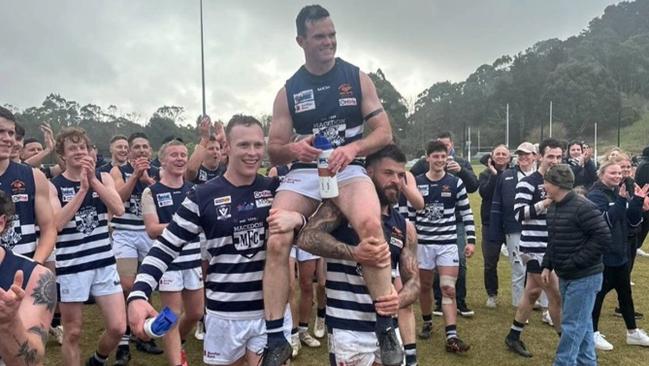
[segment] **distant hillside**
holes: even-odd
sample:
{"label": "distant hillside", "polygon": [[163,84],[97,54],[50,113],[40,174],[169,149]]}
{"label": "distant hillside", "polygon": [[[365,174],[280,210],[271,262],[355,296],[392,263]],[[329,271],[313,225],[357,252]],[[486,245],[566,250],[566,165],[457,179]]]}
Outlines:
{"label": "distant hillside", "polygon": [[[553,134],[563,138],[578,138],[592,141],[594,122],[598,122],[600,135],[607,136],[617,129],[618,124],[629,127],[644,116],[649,98],[649,0],[640,0],[632,2],[623,2],[606,8],[603,15],[592,20],[583,32],[565,40],[553,39],[542,41],[515,55],[504,55],[489,65],[482,65],[463,82],[441,82],[434,84],[419,95],[409,119],[404,143],[412,154],[417,152],[434,131],[451,130],[457,136],[456,140],[462,144],[467,127],[471,127],[474,147],[476,142],[476,132],[479,128],[483,147],[505,141],[505,126],[506,104],[510,109],[510,145],[514,146],[524,139],[538,140],[544,125],[544,137],[548,136],[549,104],[553,101]],[[623,141],[643,137],[631,135],[632,129],[624,129]],[[649,123],[645,118],[642,123]]]}

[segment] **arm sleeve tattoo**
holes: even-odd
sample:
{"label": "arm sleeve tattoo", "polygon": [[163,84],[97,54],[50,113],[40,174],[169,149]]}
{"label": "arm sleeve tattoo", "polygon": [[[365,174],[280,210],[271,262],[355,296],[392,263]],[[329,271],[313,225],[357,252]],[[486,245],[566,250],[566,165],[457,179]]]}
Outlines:
{"label": "arm sleeve tattoo", "polygon": [[53,274],[49,271],[44,271],[41,275],[33,291],[32,296],[34,300],[33,305],[44,305],[49,312],[53,312],[55,309],[57,301],[57,294],[55,278]]}
{"label": "arm sleeve tattoo", "polygon": [[318,208],[301,231],[297,241],[299,248],[313,254],[328,258],[348,260],[354,260],[353,253],[353,247],[335,239],[330,233],[338,227],[341,222],[342,214],[332,201],[324,201]]}
{"label": "arm sleeve tattoo", "polygon": [[401,278],[403,282],[403,288],[399,291],[400,302],[400,306],[404,307],[408,306],[418,299],[420,289],[419,272],[418,268],[417,253],[417,236],[413,223],[407,222],[406,244],[401,252],[399,266]]}

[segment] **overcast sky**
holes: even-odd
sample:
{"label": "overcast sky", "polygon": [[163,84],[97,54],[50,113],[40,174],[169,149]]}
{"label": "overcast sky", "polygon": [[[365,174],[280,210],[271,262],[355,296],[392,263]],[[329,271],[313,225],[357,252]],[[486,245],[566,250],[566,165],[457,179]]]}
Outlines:
{"label": "overcast sky", "polygon": [[[199,0],[24,1],[0,0],[0,105],[7,103],[23,108],[39,105],[49,93],[54,92],[82,104],[93,103],[106,107],[114,103],[123,113],[134,112],[142,114],[142,122],[161,105],[180,105],[186,108],[188,121],[201,112]],[[338,35],[338,56],[358,65],[367,72],[381,68],[387,77],[406,98],[413,101],[421,91],[438,81],[462,81],[481,64],[491,63],[501,55],[523,51],[538,41],[553,38],[564,39],[583,30],[591,19],[602,15],[606,6],[618,2],[602,0],[424,0],[410,1],[378,0],[368,1],[335,0],[321,2],[331,13]],[[295,16],[301,7],[312,2],[280,0],[248,0],[234,1],[204,0],[207,113],[226,120],[234,113],[270,114],[275,93],[303,62],[303,53],[295,42]]]}

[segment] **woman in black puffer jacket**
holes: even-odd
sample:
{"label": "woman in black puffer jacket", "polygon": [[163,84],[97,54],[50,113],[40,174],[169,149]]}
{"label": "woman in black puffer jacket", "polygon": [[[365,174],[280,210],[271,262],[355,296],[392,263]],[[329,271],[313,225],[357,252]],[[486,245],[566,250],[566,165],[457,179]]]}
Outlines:
{"label": "woman in black puffer jacket", "polygon": [[597,296],[593,312],[593,322],[596,349],[612,351],[613,347],[598,330],[598,323],[604,299],[610,290],[615,289],[618,295],[619,306],[627,328],[627,344],[634,345],[649,346],[649,337],[642,329],[637,329],[629,273],[628,243],[627,239],[629,228],[639,226],[642,220],[642,207],[646,191],[635,187],[633,192],[627,192],[626,187],[622,184],[622,177],[620,165],[612,159],[602,164],[598,175],[599,179],[593,186],[587,196],[600,210],[611,230],[612,240],[609,246],[605,248],[603,260],[605,267],[602,288]]}

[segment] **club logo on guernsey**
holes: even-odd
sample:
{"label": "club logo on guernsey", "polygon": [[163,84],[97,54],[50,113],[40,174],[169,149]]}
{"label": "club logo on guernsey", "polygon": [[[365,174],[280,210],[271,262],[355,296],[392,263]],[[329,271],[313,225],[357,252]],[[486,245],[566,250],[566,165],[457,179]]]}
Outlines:
{"label": "club logo on guernsey", "polygon": [[139,197],[131,195],[129,202],[129,212],[134,215],[139,217],[143,216],[142,215],[141,203]]}
{"label": "club logo on guernsey", "polygon": [[173,200],[170,192],[166,192],[164,193],[160,193],[156,195],[156,199],[158,203],[158,207],[163,207],[172,206],[173,204]]}
{"label": "club logo on guernsey", "polygon": [[77,230],[83,234],[88,235],[92,233],[99,225],[99,220],[97,212],[95,206],[89,206],[78,211],[75,217],[75,222]]}
{"label": "club logo on guernsey", "polygon": [[233,231],[234,246],[239,253],[244,257],[251,258],[262,248],[264,241],[264,235],[265,231],[263,222],[253,222],[251,223],[234,226]]}
{"label": "club logo on guernsey", "polygon": [[345,121],[340,119],[335,119],[326,121],[314,123],[313,128],[313,134],[321,134],[325,136],[331,143],[335,147],[344,145],[345,141],[345,137],[346,125]]}
{"label": "club logo on guernsey", "polygon": [[451,197],[452,195],[450,189],[451,188],[447,185],[442,185],[442,188],[441,197]]}
{"label": "club logo on guernsey", "polygon": [[309,90],[304,90],[298,93],[293,95],[294,102],[295,108],[295,113],[299,113],[304,112],[311,110],[315,110],[316,107],[315,102],[314,93],[313,89],[307,89]]}
{"label": "club logo on guernsey", "polygon": [[12,249],[22,238],[20,230],[20,220],[18,214],[11,216],[10,221],[6,230],[0,238],[0,242],[9,249]]}
{"label": "club logo on guernsey", "polygon": [[444,205],[441,203],[435,202],[426,205],[426,214],[429,220],[439,220],[443,218],[444,212]]}

